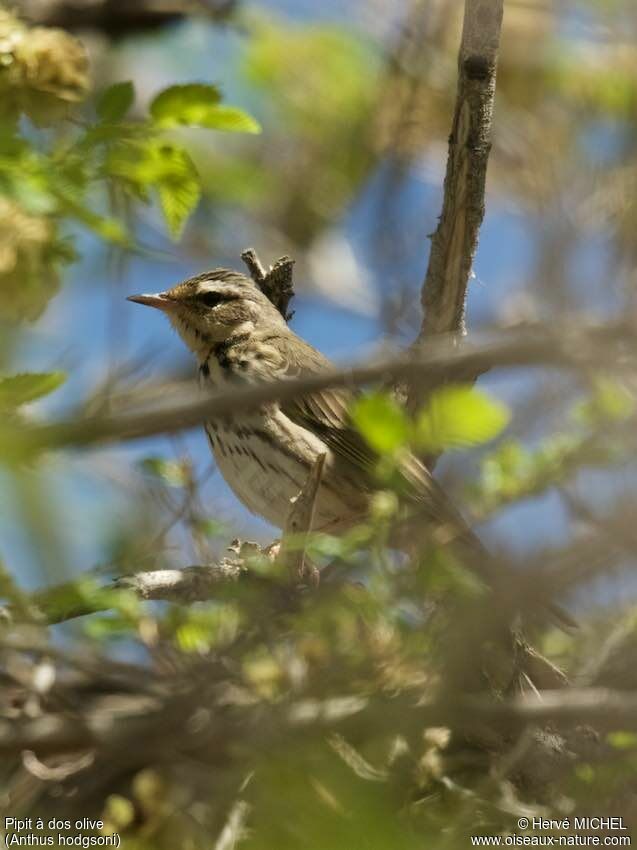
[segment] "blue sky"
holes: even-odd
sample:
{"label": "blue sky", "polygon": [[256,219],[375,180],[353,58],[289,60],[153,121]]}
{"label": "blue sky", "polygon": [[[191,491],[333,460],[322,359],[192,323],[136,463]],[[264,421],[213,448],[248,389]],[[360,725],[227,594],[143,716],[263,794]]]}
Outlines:
{"label": "blue sky", "polygon": [[[53,300],[42,320],[28,331],[14,355],[15,369],[44,371],[72,365],[72,381],[41,408],[60,413],[85,395],[113,367],[140,360],[148,361],[148,371],[159,379],[168,370],[189,363],[182,345],[160,314],[126,302],[126,294],[163,289],[202,269],[161,237],[152,218],[144,224],[143,239],[164,253],[156,258],[135,257],[122,269],[105,266],[94,241],[86,235],[80,238],[83,260],[73,267],[61,294]],[[126,485],[137,475],[136,462],[145,456],[173,454],[174,442],[160,438],[106,450],[58,455],[47,465],[45,497],[65,507],[55,518],[67,574],[79,573],[103,561],[109,535],[132,509]],[[539,223],[501,198],[489,195],[467,310],[469,329],[502,319],[503,308],[521,295],[533,301],[532,275]],[[246,106],[251,97],[236,74],[233,52],[239,43],[216,32],[186,25],[165,36],[123,46],[119,52],[123,65],[140,69],[138,84],[160,88],[164,83],[204,78],[221,81],[229,101]],[[300,282],[292,328],[339,363],[351,363],[365,355],[379,341],[383,326],[379,316],[344,309]],[[416,163],[403,185],[397,209],[414,236],[401,257],[400,278],[413,293],[414,310],[418,309],[418,293],[427,264],[428,234],[435,228],[441,197],[442,171],[428,162]],[[379,188],[383,177],[382,165],[334,228],[351,249],[365,288],[382,295],[392,271],[379,267],[374,247]],[[0,479],[0,533],[3,558],[27,587],[39,586],[53,571],[52,551],[36,547],[22,523],[11,481]],[[561,540],[567,521],[556,494],[541,499],[529,501],[504,514],[485,534],[523,549]],[[585,304],[606,311],[613,302],[602,284],[605,255],[604,236],[596,236],[582,246],[574,273]],[[268,540],[275,532],[246,513],[217,474],[204,488],[212,515],[225,519],[234,531]],[[529,389],[531,378],[496,373],[481,379],[481,384],[512,405]],[[199,430],[186,435],[184,443],[200,471],[209,466],[208,445]],[[318,8],[315,4],[281,3],[273,4],[306,19]],[[241,265],[237,257],[212,255],[206,265]],[[186,562],[191,553],[175,553],[175,562]],[[321,18],[327,17],[332,6],[321,6]],[[117,357],[113,363],[113,338],[117,340]],[[446,461],[448,466],[463,460],[457,456]]]}

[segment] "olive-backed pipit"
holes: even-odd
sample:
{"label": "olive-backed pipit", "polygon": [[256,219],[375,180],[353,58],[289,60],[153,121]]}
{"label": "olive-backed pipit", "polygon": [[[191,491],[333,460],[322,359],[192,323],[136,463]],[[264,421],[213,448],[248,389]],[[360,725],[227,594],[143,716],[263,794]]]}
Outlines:
{"label": "olive-backed pipit", "polygon": [[[364,518],[374,486],[373,472],[378,458],[349,421],[349,408],[353,394],[343,389],[329,389],[305,397],[264,406],[260,411],[207,422],[205,427],[218,467],[237,496],[249,509],[277,527],[284,527],[292,499],[301,489],[318,454],[327,455],[315,508],[315,529],[339,532]],[[201,384],[216,388],[227,382],[262,382],[311,375],[333,368],[328,359],[289,329],[281,314],[251,280],[239,273],[221,268],[189,279],[164,293],[130,296],[130,300],[163,310],[198,361]],[[409,502],[413,502],[422,518],[429,518],[436,526],[451,524],[456,535],[470,533],[426,468],[414,455],[406,456],[401,468],[402,485]]]}
{"label": "olive-backed pipit", "polygon": [[[351,423],[348,415],[353,393],[343,389],[329,389],[291,400],[264,405],[260,410],[207,422],[205,427],[215,459],[227,482],[247,508],[281,529],[285,524],[292,499],[303,486],[318,455],[326,456],[315,507],[314,530],[339,532],[361,521],[366,515],[374,485],[374,471],[378,458]],[[191,278],[167,291],[155,294],[130,296],[130,300],[162,309],[198,361],[201,382],[215,388],[227,382],[263,382],[310,375],[332,368],[328,360],[289,328],[278,310],[249,278],[235,271],[218,269]],[[428,534],[455,543],[463,561],[486,580],[494,582],[493,562],[424,465],[414,455],[406,455],[400,466],[401,490],[413,520],[400,536],[400,546],[413,552]]]}

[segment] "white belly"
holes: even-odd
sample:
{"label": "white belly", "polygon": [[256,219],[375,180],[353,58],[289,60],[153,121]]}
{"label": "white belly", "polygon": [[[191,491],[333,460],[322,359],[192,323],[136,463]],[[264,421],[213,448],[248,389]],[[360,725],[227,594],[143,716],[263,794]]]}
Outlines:
{"label": "white belly", "polygon": [[[228,484],[246,507],[275,526],[284,528],[290,509],[290,500],[297,495],[306,482],[311,465],[319,454],[327,453],[328,457],[326,466],[330,464],[331,452],[319,438],[304,429],[300,429],[284,417],[266,422],[261,415],[242,420],[241,431],[225,422],[206,423],[206,430],[218,467]],[[315,509],[315,529],[329,526],[352,513],[353,507],[360,516],[360,506],[352,505],[352,494],[347,494],[347,488],[332,487],[324,474]]]}

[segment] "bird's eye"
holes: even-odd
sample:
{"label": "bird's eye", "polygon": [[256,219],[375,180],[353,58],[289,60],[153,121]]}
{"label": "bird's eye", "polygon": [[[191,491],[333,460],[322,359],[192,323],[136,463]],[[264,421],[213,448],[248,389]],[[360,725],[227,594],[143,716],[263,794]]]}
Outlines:
{"label": "bird's eye", "polygon": [[211,291],[210,292],[206,292],[200,295],[199,296],[198,300],[204,304],[209,307],[214,307],[227,300],[225,296],[220,293]]}

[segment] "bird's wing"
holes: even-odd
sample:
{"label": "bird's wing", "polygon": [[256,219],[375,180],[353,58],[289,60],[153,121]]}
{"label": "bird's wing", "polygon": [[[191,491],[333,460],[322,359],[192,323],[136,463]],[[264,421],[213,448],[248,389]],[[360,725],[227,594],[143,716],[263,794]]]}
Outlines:
{"label": "bird's wing", "polygon": [[[341,459],[361,470],[367,479],[369,488],[373,488],[373,473],[378,457],[352,425],[348,411],[356,394],[346,389],[336,388],[314,393],[308,396],[285,401],[280,408],[293,422],[319,435],[325,444]],[[495,587],[502,568],[492,558],[437,482],[419,459],[410,454],[403,459],[400,469],[404,495],[414,504],[419,515],[436,527],[445,527],[449,532],[456,549],[478,575],[490,585]],[[289,336],[278,335],[270,364],[280,378],[317,374],[333,368],[333,364],[322,354],[300,338],[290,332]],[[549,604],[548,608],[558,623],[568,629],[577,627],[577,623],[557,605]]]}
{"label": "bird's wing", "polygon": [[[341,458],[363,469],[371,477],[378,457],[351,423],[349,410],[355,394],[343,388],[325,389],[311,395],[286,401],[281,406],[282,412],[297,424],[314,432]],[[333,364],[319,352],[303,341],[289,341],[285,338],[283,354],[286,364],[285,377],[292,377],[322,373],[333,368]]]}
{"label": "bird's wing", "polygon": [[[361,470],[369,488],[373,489],[373,476],[379,457],[352,425],[349,410],[357,394],[342,387],[320,391],[307,396],[284,401],[281,405],[282,412],[296,424],[317,434],[341,461],[346,461]],[[466,527],[460,516],[422,462],[409,453],[401,463],[400,470],[404,494],[410,502],[417,503],[437,523],[450,523]],[[279,377],[299,377],[306,375],[322,373],[333,368],[333,364],[322,354],[298,337],[279,336],[277,340],[277,351],[280,356]]]}

